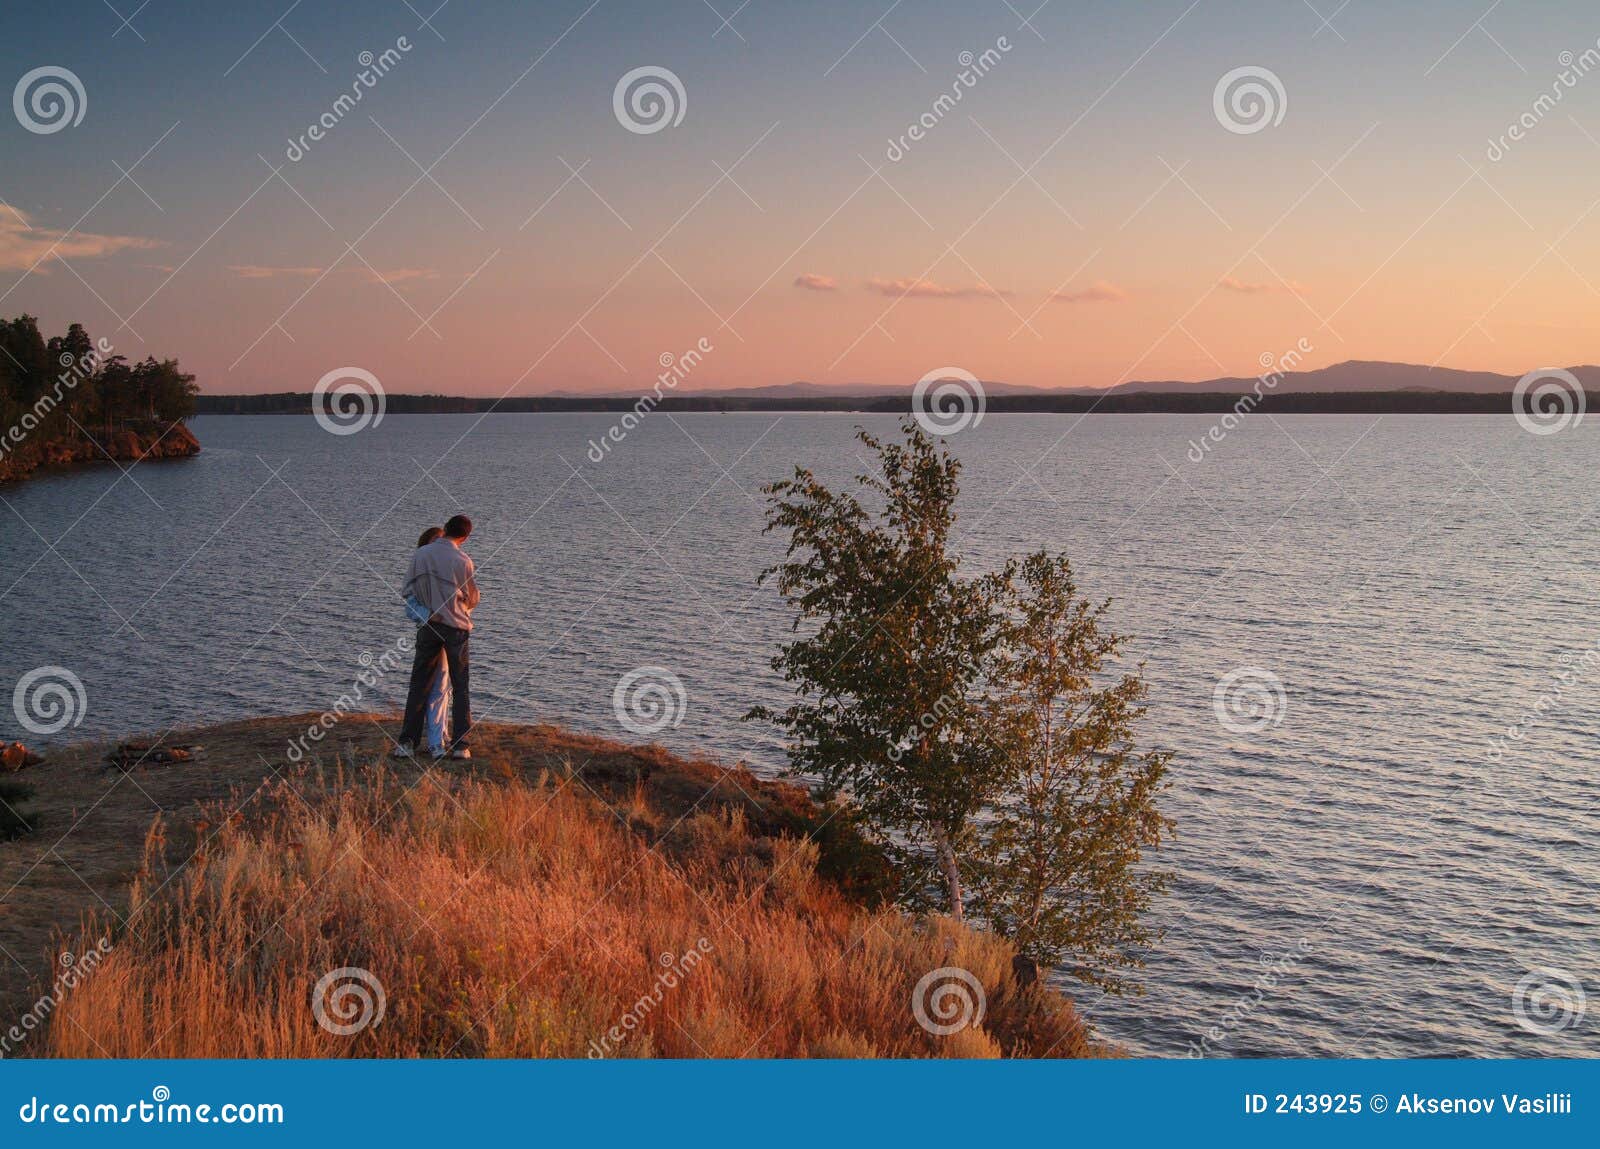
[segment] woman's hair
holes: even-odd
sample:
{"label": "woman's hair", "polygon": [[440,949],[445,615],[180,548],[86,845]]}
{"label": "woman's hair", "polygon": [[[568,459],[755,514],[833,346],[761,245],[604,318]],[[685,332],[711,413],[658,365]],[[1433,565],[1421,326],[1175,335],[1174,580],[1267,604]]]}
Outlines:
{"label": "woman's hair", "polygon": [[433,526],[424,531],[419,538],[417,545],[419,547],[424,546],[442,537],[445,533],[443,528],[437,526]]}

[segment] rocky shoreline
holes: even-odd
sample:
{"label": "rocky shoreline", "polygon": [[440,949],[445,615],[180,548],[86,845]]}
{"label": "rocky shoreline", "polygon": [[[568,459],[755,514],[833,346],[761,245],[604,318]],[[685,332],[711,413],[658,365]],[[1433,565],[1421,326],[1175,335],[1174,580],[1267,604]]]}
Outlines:
{"label": "rocky shoreline", "polygon": [[23,479],[42,469],[53,469],[105,462],[133,463],[149,459],[166,459],[188,457],[198,454],[201,449],[199,441],[185,423],[177,422],[164,427],[126,428],[116,430],[96,441],[85,438],[55,440],[35,451],[22,451],[0,456],[0,482]]}

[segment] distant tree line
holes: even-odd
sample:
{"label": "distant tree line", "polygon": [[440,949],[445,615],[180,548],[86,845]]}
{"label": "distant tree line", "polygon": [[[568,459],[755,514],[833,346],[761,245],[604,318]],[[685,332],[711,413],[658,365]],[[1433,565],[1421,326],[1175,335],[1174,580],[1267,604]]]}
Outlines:
{"label": "distant tree line", "polygon": [[[303,415],[313,413],[314,395],[310,392],[277,392],[246,395],[207,394],[197,398],[197,413],[203,415],[224,414],[292,414]],[[385,412],[403,414],[476,413],[493,406],[494,400],[426,394],[422,395],[385,395]],[[330,410],[331,395],[324,397],[324,410]]]}
{"label": "distant tree line", "polygon": [[65,441],[109,438],[115,431],[167,425],[194,415],[198,391],[194,376],[183,372],[176,359],[129,361],[107,339],[93,340],[81,324],[71,324],[64,335],[44,337],[34,316],[22,315],[9,321],[0,320],[0,460],[22,461],[43,456],[51,446]]}
{"label": "distant tree line", "polygon": [[[1509,414],[1513,410],[1509,393],[1457,393],[1398,390],[1334,393],[1276,393],[1263,396],[1256,409],[1277,413]],[[1238,392],[1131,392],[1106,395],[1085,394],[991,395],[985,399],[989,413],[1171,413],[1218,414],[1234,410],[1243,388]],[[398,414],[573,412],[621,412],[633,409],[638,396],[515,396],[503,398],[390,393],[385,398],[385,411]],[[655,409],[668,412],[842,412],[904,414],[910,409],[910,394],[902,396],[826,397],[766,397],[699,395],[674,395],[663,398]],[[198,414],[311,414],[313,401],[310,391],[246,395],[202,395],[198,401]],[[1599,392],[1591,398],[1590,407],[1600,406]]]}

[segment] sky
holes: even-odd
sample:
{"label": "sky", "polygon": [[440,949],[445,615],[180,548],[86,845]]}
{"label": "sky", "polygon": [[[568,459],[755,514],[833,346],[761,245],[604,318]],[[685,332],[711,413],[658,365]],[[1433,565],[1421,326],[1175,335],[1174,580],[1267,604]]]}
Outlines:
{"label": "sky", "polygon": [[[1600,289],[1600,18],[1583,3],[1153,0],[885,0],[472,3],[467,0],[8,1],[0,12],[0,182],[0,314],[35,313],[50,332],[78,320],[130,358],[176,355],[207,392],[307,391],[329,371],[357,366],[395,394],[631,393],[650,386],[667,358],[706,346],[683,389],[812,382],[905,385],[950,367],[1021,386],[1064,387],[1252,374],[1293,347],[1309,346],[1305,367],[1373,358],[1510,373],[1597,361],[1593,321]],[[66,94],[67,115],[50,117],[50,83]],[[649,84],[668,105],[652,117]]]}

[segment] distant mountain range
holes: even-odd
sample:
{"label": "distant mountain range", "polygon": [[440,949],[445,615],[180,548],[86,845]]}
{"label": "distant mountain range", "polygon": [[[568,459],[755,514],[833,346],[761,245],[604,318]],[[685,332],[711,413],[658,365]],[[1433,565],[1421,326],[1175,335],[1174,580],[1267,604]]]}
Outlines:
{"label": "distant mountain range", "polygon": [[[1281,413],[1510,413],[1508,398],[1521,376],[1384,362],[1350,361],[1321,369],[1282,374],[1274,386],[1262,388],[1261,408]],[[1046,389],[983,381],[987,409],[994,412],[1205,413],[1232,410],[1241,395],[1256,389],[1258,377],[1229,377],[1198,381],[1136,381],[1105,389],[1083,388]],[[786,384],[718,390],[696,389],[667,392],[656,407],[665,412],[808,411],[903,413],[910,407],[912,388],[799,381]],[[386,409],[395,414],[447,413],[629,411],[642,401],[639,393],[587,394],[553,392],[536,395],[486,397],[388,393]],[[313,410],[313,396],[308,392],[245,395],[200,394],[196,402],[199,414],[304,414]],[[1565,367],[1585,389],[1600,392],[1600,366]]]}
{"label": "distant mountain range", "polygon": [[[851,384],[820,384],[805,380],[784,384],[716,390],[691,390],[678,393],[700,397],[714,397],[760,399],[785,398],[815,399],[902,396],[909,392],[910,386]],[[983,384],[985,393],[991,395],[1028,395],[1046,393],[1044,389],[1033,387],[985,380]]]}
{"label": "distant mountain range", "polygon": [[[1284,374],[1273,390],[1279,393],[1341,394],[1359,392],[1419,391],[1452,394],[1503,394],[1512,391],[1521,376],[1392,362],[1351,360],[1320,369]],[[1253,389],[1257,377],[1222,377],[1198,382],[1168,381],[1130,382],[1109,390],[1157,393],[1209,392],[1241,392]],[[1600,388],[1600,366],[1584,365],[1564,368],[1575,376],[1586,390]]]}
{"label": "distant mountain range", "polygon": [[[796,381],[791,383],[718,389],[680,388],[671,393],[680,397],[705,398],[740,401],[785,399],[802,400],[824,400],[901,397],[910,392],[910,386],[879,385],[856,383],[823,384],[807,381]],[[999,382],[983,381],[983,387],[987,395],[1030,395],[1058,393],[1087,393],[1082,389],[1054,392],[1039,388]],[[566,399],[595,399],[596,393],[558,390],[542,393],[548,397]],[[605,392],[603,397],[635,399],[636,393]]]}
{"label": "distant mountain range", "polygon": [[[1281,394],[1419,391],[1453,394],[1503,394],[1511,391],[1521,376],[1392,362],[1351,360],[1320,369],[1285,373],[1271,390]],[[1256,385],[1256,375],[1191,381],[1166,380],[1132,381],[1108,388],[1041,388],[983,380],[984,391],[989,396],[1100,395],[1116,393],[1188,394],[1249,392]],[[844,383],[828,384],[800,381],[785,384],[724,389],[679,389],[679,396],[736,400],[869,398],[902,396],[910,387]],[[1588,389],[1600,390],[1600,366],[1586,365],[1566,368]],[[569,399],[586,397],[570,392],[552,393]]]}

